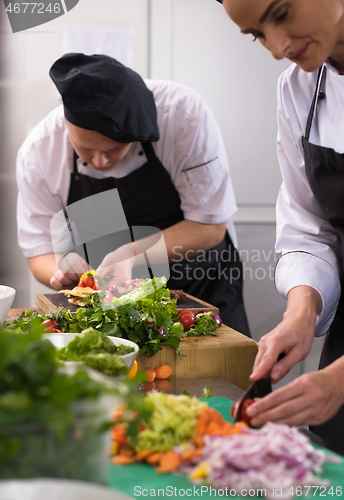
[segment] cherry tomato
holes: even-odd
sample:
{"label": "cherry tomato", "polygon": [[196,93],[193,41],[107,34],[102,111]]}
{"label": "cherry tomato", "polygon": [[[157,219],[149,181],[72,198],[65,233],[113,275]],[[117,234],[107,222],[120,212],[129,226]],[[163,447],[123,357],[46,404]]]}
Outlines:
{"label": "cherry tomato", "polygon": [[232,417],[234,418],[234,415],[239,404],[239,401],[236,401],[231,408],[231,411],[230,412]]}
{"label": "cherry tomato", "polygon": [[83,287],[84,289],[85,286],[83,281],[79,281],[78,286],[79,287]]}
{"label": "cherry tomato", "polygon": [[189,330],[191,326],[195,324],[195,318],[193,312],[189,310],[185,309],[182,309],[178,311],[178,320],[183,326],[184,331],[188,331]]}
{"label": "cherry tomato", "polygon": [[50,318],[43,321],[42,324],[44,326],[45,332],[50,333],[54,332],[59,329],[59,323],[55,320]]}
{"label": "cherry tomato", "polygon": [[[241,409],[241,421],[243,421],[250,425],[250,421],[251,419],[246,413],[247,408],[255,401],[252,399],[247,399],[243,401]],[[239,404],[239,401],[236,401],[233,405],[231,409],[231,415],[233,418],[236,411]]]}
{"label": "cherry tomato", "polygon": [[87,275],[84,279],[83,281],[84,285],[84,287],[88,287],[92,288],[94,284],[93,278],[91,276]]}
{"label": "cherry tomato", "polygon": [[244,400],[241,410],[241,420],[245,422],[249,425],[250,425],[250,421],[251,419],[246,413],[247,408],[253,403],[254,403],[254,400],[252,399],[246,399],[248,400]]}

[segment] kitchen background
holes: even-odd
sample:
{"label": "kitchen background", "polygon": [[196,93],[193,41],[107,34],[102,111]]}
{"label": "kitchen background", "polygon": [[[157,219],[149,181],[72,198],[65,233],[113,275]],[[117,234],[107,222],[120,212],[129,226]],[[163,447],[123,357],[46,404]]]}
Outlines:
{"label": "kitchen background", "polygon": [[[49,67],[65,52],[106,53],[131,67],[143,77],[174,80],[192,87],[204,97],[216,116],[226,144],[232,178],[239,209],[234,219],[245,272],[245,303],[253,337],[256,341],[281,321],[286,302],[275,290],[273,279],[273,268],[278,257],[274,251],[275,223],[275,203],[281,181],[276,154],[276,87],[278,75],[289,65],[287,61],[277,61],[249,36],[243,36],[226,15],[222,6],[213,0],[84,0],[80,0],[76,7],[58,19],[23,32],[13,34],[2,1],[0,5],[0,154],[0,283],[12,286],[18,291],[13,307],[35,307],[35,293],[52,291],[32,279],[27,263],[18,247],[16,237],[16,191],[15,169],[16,153],[29,131],[52,109],[60,103],[59,96],[48,75]],[[323,339],[316,339],[313,348],[306,361],[295,367],[285,380],[290,380],[302,372],[316,369]]]}

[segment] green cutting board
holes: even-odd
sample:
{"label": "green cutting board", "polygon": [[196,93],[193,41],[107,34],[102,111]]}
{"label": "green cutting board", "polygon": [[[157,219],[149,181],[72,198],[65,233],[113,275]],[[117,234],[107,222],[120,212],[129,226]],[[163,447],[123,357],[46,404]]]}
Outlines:
{"label": "green cutting board", "polygon": [[[201,486],[194,486],[188,478],[184,476],[177,476],[170,474],[156,474],[152,466],[140,463],[127,466],[116,466],[111,463],[110,476],[110,487],[128,494],[133,498],[155,497],[174,498],[195,498],[210,499],[219,498],[214,489],[211,491],[205,485],[201,491]],[[334,500],[342,497],[344,499],[344,461],[338,464],[330,463],[324,464],[323,471],[321,477],[329,480],[331,486],[320,488],[316,492],[315,488],[310,488],[307,496],[294,496],[296,500],[301,498],[316,499],[332,498]],[[206,400],[210,407],[214,408],[220,412],[226,420],[229,420],[231,407],[234,403],[225,397],[218,397],[216,398],[210,398]],[[276,478],[276,500],[280,499],[279,491],[278,478]],[[222,498],[230,498],[230,492],[228,491],[227,497],[225,493]],[[325,450],[326,452],[336,456],[336,454]],[[316,448],[321,449],[321,447],[314,445]],[[251,498],[248,494],[246,498]],[[333,494],[329,493],[331,490]],[[333,486],[332,490],[329,489]]]}

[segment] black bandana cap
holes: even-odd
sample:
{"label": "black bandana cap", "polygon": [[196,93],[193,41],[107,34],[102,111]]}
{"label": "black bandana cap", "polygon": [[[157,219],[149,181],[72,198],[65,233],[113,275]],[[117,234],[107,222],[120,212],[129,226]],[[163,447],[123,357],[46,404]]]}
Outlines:
{"label": "black bandana cap", "polygon": [[157,121],[157,113],[153,94],[147,87],[139,75],[116,60],[106,55],[86,55],[79,53],[68,53],[56,61],[51,68],[49,73],[63,99],[65,117],[69,122],[79,127],[97,132],[119,143],[159,141],[159,131]]}

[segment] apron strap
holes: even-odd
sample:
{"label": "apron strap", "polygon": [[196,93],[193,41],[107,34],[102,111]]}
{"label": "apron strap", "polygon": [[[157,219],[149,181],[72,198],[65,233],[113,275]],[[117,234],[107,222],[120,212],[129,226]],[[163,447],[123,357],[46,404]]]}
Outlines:
{"label": "apron strap", "polygon": [[73,152],[73,173],[77,174],[78,172],[77,164],[77,160],[79,157],[75,151],[74,149]]}
{"label": "apron strap", "polygon": [[322,65],[319,69],[318,74],[316,88],[313,98],[307,121],[305,133],[305,138],[307,141],[309,140],[310,132],[317,104],[319,98],[324,99],[325,95],[323,91],[325,85],[326,69],[325,65]]}
{"label": "apron strap", "polygon": [[155,153],[151,142],[150,141],[148,142],[143,142],[141,143],[145,153],[147,160],[153,160],[157,158]]}

